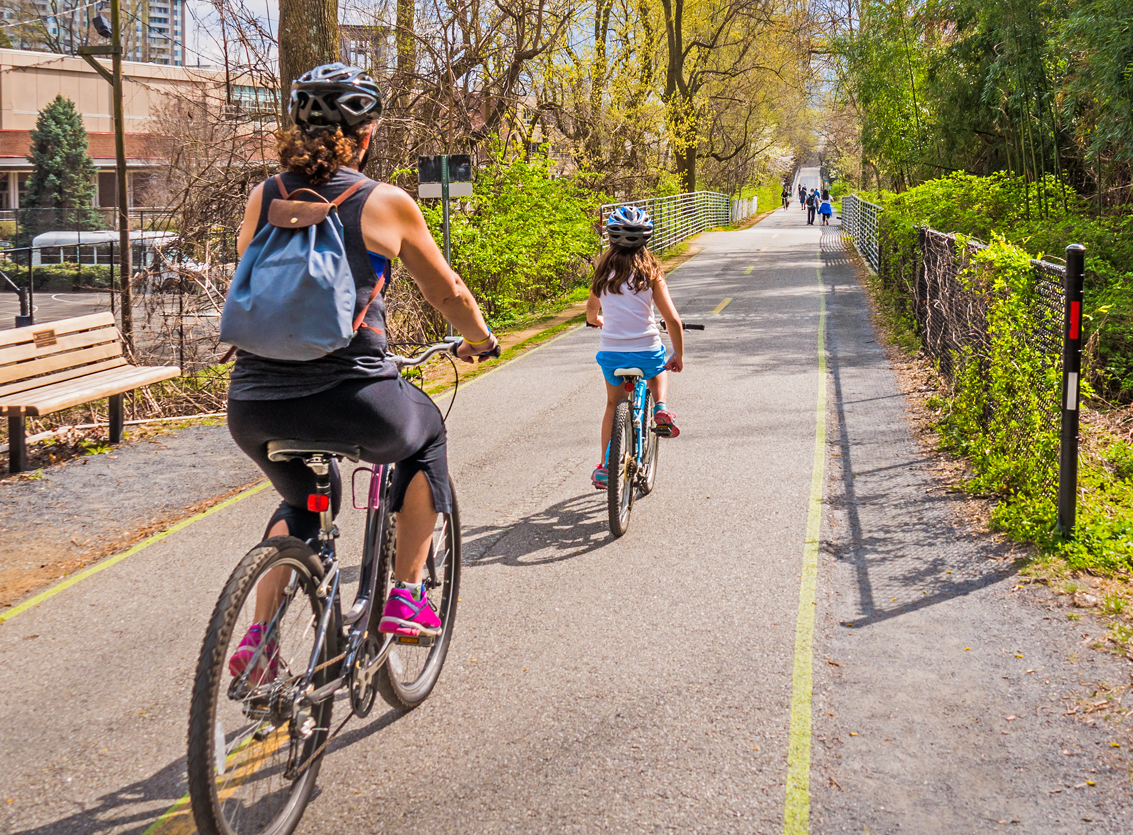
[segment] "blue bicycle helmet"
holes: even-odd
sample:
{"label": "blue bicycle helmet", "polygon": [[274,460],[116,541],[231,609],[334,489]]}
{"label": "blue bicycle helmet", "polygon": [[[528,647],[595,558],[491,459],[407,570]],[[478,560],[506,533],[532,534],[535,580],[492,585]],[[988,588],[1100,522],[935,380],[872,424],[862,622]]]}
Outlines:
{"label": "blue bicycle helmet", "polygon": [[646,245],[653,234],[654,224],[648,213],[638,207],[630,206],[623,206],[614,210],[607,219],[606,226],[610,244],[629,249],[635,249]]}
{"label": "blue bicycle helmet", "polygon": [[292,83],[289,104],[289,115],[294,123],[308,132],[345,127],[351,127],[380,118],[383,107],[380,90],[375,80],[359,68],[348,66],[339,61],[314,67]]}

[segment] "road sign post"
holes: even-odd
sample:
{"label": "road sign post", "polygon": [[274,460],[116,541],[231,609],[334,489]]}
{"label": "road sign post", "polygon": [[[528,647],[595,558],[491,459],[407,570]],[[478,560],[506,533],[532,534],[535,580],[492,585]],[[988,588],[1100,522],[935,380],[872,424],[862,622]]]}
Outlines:
{"label": "road sign post", "polygon": [[[472,197],[471,168],[471,159],[469,155],[449,155],[419,156],[419,198],[439,198],[442,202],[442,228],[443,250],[446,262],[451,266],[451,243],[450,198],[455,197]],[[452,329],[450,325],[448,334],[452,336]]]}
{"label": "road sign post", "polygon": [[1079,437],[1079,410],[1081,363],[1081,317],[1083,296],[1085,247],[1080,244],[1067,246],[1064,285],[1064,331],[1059,479],[1058,488],[1058,530],[1063,537],[1070,538],[1073,534],[1076,518],[1077,480]]}

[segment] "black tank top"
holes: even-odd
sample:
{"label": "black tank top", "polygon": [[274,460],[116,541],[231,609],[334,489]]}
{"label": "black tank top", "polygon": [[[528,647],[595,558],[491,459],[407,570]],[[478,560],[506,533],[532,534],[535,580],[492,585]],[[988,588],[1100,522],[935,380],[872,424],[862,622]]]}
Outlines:
{"label": "black tank top", "polygon": [[[365,183],[337,209],[343,226],[346,254],[356,287],[355,317],[364,308],[379,280],[384,282],[380,293],[374,299],[361,326],[348,345],[321,358],[305,361],[286,361],[263,358],[238,349],[232,371],[228,396],[235,400],[280,400],[302,397],[326,391],[345,381],[361,379],[389,379],[397,376],[396,367],[387,358],[386,322],[384,293],[389,279],[386,261],[386,275],[380,277],[366,249],[361,229],[362,209],[377,183],[351,168],[341,168],[325,183],[311,187],[302,175],[291,172],[282,173],[283,182],[290,193],[300,188],[310,188],[329,200],[336,198],[361,179]],[[282,196],[273,177],[264,183],[261,211],[256,233],[266,224],[271,201]]]}

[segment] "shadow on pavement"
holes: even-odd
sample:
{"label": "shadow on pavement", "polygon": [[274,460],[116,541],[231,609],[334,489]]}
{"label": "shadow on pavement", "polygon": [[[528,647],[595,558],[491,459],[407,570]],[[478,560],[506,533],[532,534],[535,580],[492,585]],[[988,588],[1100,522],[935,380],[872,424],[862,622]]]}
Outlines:
{"label": "shadow on pavement", "polygon": [[[875,344],[870,324],[839,315],[838,294],[861,290],[825,276],[827,306],[831,316],[827,331],[827,359],[834,400],[834,433],[828,440],[829,453],[841,468],[837,486],[827,498],[828,506],[844,515],[849,535],[825,544],[837,559],[853,565],[858,597],[855,614],[840,621],[844,627],[860,628],[963,596],[1014,576],[1016,568],[1004,559],[1010,555],[1010,546],[985,537],[973,548],[973,535],[951,523],[951,501],[939,487],[925,471],[931,464],[910,441],[902,444],[898,435],[908,432],[903,408],[899,425],[892,424],[893,401],[902,393],[871,386],[876,377],[859,373],[887,360]],[[841,266],[840,275],[846,275],[847,256],[838,227],[823,229],[821,252],[824,266]]]}
{"label": "shadow on pavement", "polygon": [[[105,832],[126,835],[140,835],[148,831],[160,816],[179,802],[186,792],[186,761],[183,756],[149,777],[102,796],[89,808],[41,826],[12,830],[12,835],[100,835]],[[324,756],[323,768],[335,753],[367,738],[393,724],[406,714],[401,711],[390,709],[367,724],[341,734],[332,740]],[[164,832],[196,832],[187,802],[174,810],[153,835],[160,835]],[[334,725],[341,723],[350,707],[343,694],[336,700]],[[161,802],[161,810],[129,808],[144,804],[149,807],[156,802]],[[310,803],[316,802],[320,792],[317,784]]]}
{"label": "shadow on pavement", "polygon": [[543,565],[577,557],[596,550],[614,541],[608,526],[606,493],[595,491],[590,494],[571,497],[504,526],[484,526],[465,530],[464,563],[470,566],[498,564],[513,566]]}

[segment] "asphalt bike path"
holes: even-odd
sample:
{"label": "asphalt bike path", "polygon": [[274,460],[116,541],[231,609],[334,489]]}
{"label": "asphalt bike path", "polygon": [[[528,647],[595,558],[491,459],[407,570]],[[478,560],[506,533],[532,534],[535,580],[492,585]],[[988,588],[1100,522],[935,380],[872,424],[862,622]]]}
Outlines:
{"label": "asphalt bike path", "polygon": [[[635,506],[630,533],[613,541],[607,530],[605,496],[589,487],[605,393],[593,359],[598,334],[580,327],[461,388],[449,425],[451,465],[461,503],[466,565],[453,644],[439,685],[425,705],[408,715],[377,708],[366,722],[354,722],[332,743],[299,831],[574,832],[783,832],[785,817],[813,831],[921,831],[874,810],[901,775],[874,749],[829,751],[827,741],[878,708],[872,695],[925,660],[910,643],[894,663],[885,664],[893,632],[842,627],[839,619],[858,617],[857,578],[832,556],[841,527],[814,535],[813,488],[818,430],[828,495],[843,477],[830,452],[841,442],[835,369],[847,380],[847,358],[822,373],[818,339],[822,322],[849,322],[862,333],[838,332],[840,350],[869,331],[867,312],[844,254],[824,263],[820,245],[832,231],[805,226],[797,206],[744,231],[702,235],[704,250],[669,277],[682,316],[708,328],[686,336],[686,372],[672,376],[670,402],[680,421],[682,437],[661,443],[657,488]],[[178,531],[0,625],[0,833],[192,832],[183,806],[185,733],[191,678],[208,616],[231,568],[258,539],[276,498],[263,489]],[[807,619],[807,576],[815,595],[814,728],[799,721],[812,702],[798,671],[809,670],[809,646],[796,640]],[[360,547],[363,512],[348,510],[340,520],[347,564]],[[907,722],[945,734],[913,683]],[[988,809],[972,810],[959,831],[982,831]],[[956,757],[976,757],[985,737],[968,735]],[[859,373],[885,372],[884,359],[862,354]],[[906,765],[926,768],[913,737],[906,740]],[[844,657],[846,678],[832,679],[825,657]],[[822,392],[830,421],[815,425]],[[899,631],[905,612],[878,623]],[[864,636],[880,643],[840,645]],[[867,535],[884,538],[901,525]]]}
{"label": "asphalt bike path", "polygon": [[[340,830],[349,820],[367,830],[500,831],[625,831],[677,827],[698,831],[772,831],[781,827],[798,583],[813,460],[818,372],[816,337],[820,294],[813,245],[801,246],[811,230],[760,226],[703,237],[704,252],[672,274],[673,293],[685,319],[705,322],[707,331],[688,334],[687,372],[674,376],[670,401],[681,420],[682,436],[661,446],[658,488],[636,506],[630,533],[613,542],[606,527],[605,497],[589,486],[605,392],[594,360],[598,334],[579,328],[462,389],[450,421],[452,469],[462,503],[466,564],[455,638],[441,683],[425,706],[406,716],[376,710],[367,723],[354,723],[332,745],[300,832]],[[11,731],[0,738],[0,817],[5,832],[143,832],[184,794],[184,748],[191,675],[208,615],[229,571],[259,536],[275,499],[265,490],[183,529],[9,621],[0,630],[0,722]],[[341,553],[358,549],[362,513],[347,512]],[[173,814],[162,829],[174,832],[186,816]]]}

